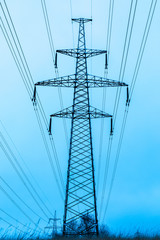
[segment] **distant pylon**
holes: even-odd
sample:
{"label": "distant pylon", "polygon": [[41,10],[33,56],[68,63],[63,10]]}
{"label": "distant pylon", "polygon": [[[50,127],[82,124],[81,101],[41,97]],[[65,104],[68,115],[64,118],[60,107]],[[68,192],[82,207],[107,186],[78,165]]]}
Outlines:
{"label": "distant pylon", "polygon": [[[88,74],[87,67],[87,58],[103,54],[107,54],[106,50],[86,49],[85,32],[84,24],[93,20],[92,19],[78,18],[76,19],[72,19],[72,21],[79,23],[78,47],[75,49],[69,49],[57,50],[57,53],[64,54],[76,58],[76,73],[72,75],[52,79],[36,83],[37,86],[69,87],[74,88],[73,105],[61,111],[51,115],[51,117],[70,118],[72,122],[71,125],[71,133],[69,155],[67,177],[66,191],[64,215],[63,226],[63,235],[98,235],[98,228],[97,209],[96,196],[95,183],[94,166],[93,153],[92,138],[91,119],[100,118],[112,117],[112,116],[90,105],[89,88],[98,87],[111,87],[128,86],[124,83],[123,83],[105,78],[95,76]],[[51,132],[51,120],[49,130]]]}
{"label": "distant pylon", "polygon": [[49,220],[48,224],[50,224],[51,220],[53,222],[53,226],[49,226],[44,228],[47,229],[52,229],[52,238],[56,237],[57,235],[57,227],[58,229],[57,225],[57,221],[60,221],[62,219],[58,218],[57,219],[56,212],[55,210],[54,217],[55,218],[49,218]]}

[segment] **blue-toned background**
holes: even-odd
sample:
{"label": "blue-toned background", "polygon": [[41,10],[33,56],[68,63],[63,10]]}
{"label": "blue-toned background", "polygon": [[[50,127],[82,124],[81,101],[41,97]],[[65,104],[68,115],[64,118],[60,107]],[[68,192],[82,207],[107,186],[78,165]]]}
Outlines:
{"label": "blue-toned background", "polygon": [[[159,24],[160,20],[159,12],[160,6],[158,1],[155,11],[134,91],[130,107],[122,146],[112,193],[104,221],[113,232],[135,232],[138,228],[142,231],[159,231],[160,213],[160,134],[160,93],[160,77],[159,64],[160,50],[159,46],[160,40]],[[49,203],[35,184],[35,186],[43,200],[53,213],[57,210],[57,216],[61,218],[62,224],[64,204],[60,197],[56,182],[53,176],[49,162],[37,122],[32,104],[3,35],[1,30],[0,32],[0,130],[32,182],[34,182],[13,144],[15,144],[22,157],[48,198]],[[78,0],[66,1],[62,0],[56,1],[46,0],[55,49],[76,47],[78,36],[78,24],[71,24],[71,17],[93,17],[93,24],[86,24],[86,38],[88,48],[106,49],[109,1],[101,0]],[[29,0],[6,0],[7,4],[24,52],[35,83],[44,80],[55,77],[54,67],[51,54],[40,0],[33,1]],[[130,5],[131,1],[119,0],[114,3],[113,23],[108,72],[108,77],[118,81]],[[138,1],[134,25],[124,78],[124,82],[130,85],[150,6],[152,0]],[[110,120],[105,118],[102,151],[102,162],[99,177],[98,172],[101,120],[93,120],[92,124],[96,182],[99,178],[99,188],[97,196],[98,212],[103,189],[102,187],[110,127]],[[1,148],[0,150],[0,175],[16,192],[29,205],[43,218],[43,214],[34,202],[10,164]],[[62,119],[54,119],[52,131],[64,180],[66,182],[68,151],[66,144]],[[113,168],[126,100],[126,89],[122,88],[121,95],[113,140],[107,188],[102,209],[102,214],[105,209]],[[57,88],[38,87],[38,92],[48,119],[49,115],[61,109]],[[9,213],[25,224],[29,224],[29,220],[23,215],[0,189],[0,208]],[[64,55],[58,55],[58,67],[60,76],[71,74],[75,71],[75,60]],[[88,72],[100,76],[104,76],[105,57],[101,55],[88,61]],[[103,89],[94,89],[90,91],[92,105],[102,110]],[[107,88],[107,93],[105,111],[112,114],[116,93],[116,89]],[[73,89],[61,89],[65,108],[72,105]],[[37,223],[38,218],[24,207],[0,179],[0,184],[13,198],[24,211]],[[16,226],[20,225],[0,211],[0,217]],[[70,120],[66,120],[69,144],[70,126]],[[41,228],[48,224],[40,220]],[[7,227],[6,223],[1,220],[1,227]],[[2,122],[13,141],[9,137],[3,127]],[[102,225],[102,217],[98,220]],[[1,10],[0,15],[5,20]],[[45,129],[46,137],[48,131]]]}

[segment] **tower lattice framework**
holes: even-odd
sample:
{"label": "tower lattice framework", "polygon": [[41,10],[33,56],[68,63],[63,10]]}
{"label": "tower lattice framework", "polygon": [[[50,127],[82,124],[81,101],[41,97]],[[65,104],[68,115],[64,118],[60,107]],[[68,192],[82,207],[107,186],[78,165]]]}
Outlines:
{"label": "tower lattice framework", "polygon": [[[91,21],[92,19],[77,18],[79,19],[71,19],[79,24],[78,46],[74,49],[69,49],[57,50],[57,53],[64,54],[76,58],[76,73],[71,75],[52,79],[36,83],[36,86],[68,87],[74,88],[73,105],[65,109],[50,116],[50,117],[71,118],[71,131],[69,155],[67,175],[67,179],[64,214],[63,227],[63,235],[83,235],[98,234],[97,204],[96,201],[95,178],[94,167],[93,151],[92,138],[91,119],[111,117],[112,116],[90,105],[89,88],[98,87],[112,87],[127,86],[127,84],[116,81],[88,74],[87,69],[87,59],[90,57],[96,56],[100,54],[107,54],[106,50],[86,49],[85,32],[84,24]],[[51,132],[51,120],[49,130]]]}

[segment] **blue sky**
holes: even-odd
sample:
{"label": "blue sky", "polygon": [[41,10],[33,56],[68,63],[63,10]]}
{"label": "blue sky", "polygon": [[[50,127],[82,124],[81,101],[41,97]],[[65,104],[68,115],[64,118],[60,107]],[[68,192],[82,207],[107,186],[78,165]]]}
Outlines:
{"label": "blue sky", "polygon": [[[123,230],[127,232],[140,228],[144,232],[147,228],[155,231],[159,230],[160,214],[160,180],[159,169],[160,141],[159,132],[160,128],[159,93],[160,83],[159,62],[160,50],[159,46],[160,36],[158,25],[160,18],[158,13],[160,6],[158,1],[137,80],[130,108],[120,157],[112,194],[104,223],[108,225],[111,230],[118,231]],[[24,160],[46,194],[51,204],[44,198],[47,205],[51,207],[52,211],[57,210],[57,214],[62,220],[64,204],[59,195],[55,180],[52,174],[30,98],[27,93],[2,33],[0,31],[0,50],[1,54],[0,65],[1,90],[0,97],[0,119],[9,133]],[[39,81],[55,77],[55,75],[42,12],[41,1],[32,1],[6,0],[35,83]],[[71,48],[77,44],[78,25],[74,24],[72,30],[70,1],[61,0],[57,1],[46,0],[55,49]],[[92,0],[92,12],[90,0],[71,0],[72,10],[72,17],[93,17],[92,30],[92,48],[106,49],[107,27],[109,1],[101,0]],[[118,79],[130,4],[130,1],[121,0],[115,2],[108,74],[111,79]],[[131,83],[134,69],[151,0],[138,1],[136,16],[124,80],[127,84]],[[28,204],[32,206],[39,214],[43,215],[34,203],[3,153],[1,149],[0,157],[1,165],[0,174]],[[53,134],[62,171],[64,180],[66,179],[66,174],[68,155],[64,134],[63,123],[62,119],[53,119]],[[44,88],[38,90],[47,117],[60,109],[58,90],[54,88]],[[111,177],[122,121],[122,117],[125,108],[126,90],[122,89],[120,103],[115,130],[109,170],[109,181]],[[9,200],[0,192],[0,207],[25,223],[30,223]],[[92,124],[94,153],[96,174],[97,174],[101,120],[94,120]],[[74,60],[66,57],[58,55],[58,62],[59,72],[61,76],[74,73],[75,69]],[[98,56],[88,62],[89,72],[99,76],[104,76],[104,56]],[[100,182],[101,186],[103,177],[110,126],[109,120],[105,120],[102,153],[102,164]],[[95,89],[90,92],[91,96],[91,104],[100,109],[102,108],[102,89]],[[107,88],[106,112],[112,114],[116,90]],[[62,89],[64,108],[72,105],[72,89]],[[87,47],[91,48],[91,26],[88,22],[86,29]],[[1,124],[0,129],[21,163],[19,156]],[[97,202],[99,208],[102,190],[100,186],[98,193]],[[67,119],[67,126],[68,136],[70,133],[70,121]],[[36,217],[29,214],[35,221],[39,221]],[[13,221],[2,214],[5,219],[11,222]],[[45,222],[40,222],[41,226],[45,226]],[[108,180],[107,190],[110,184]]]}

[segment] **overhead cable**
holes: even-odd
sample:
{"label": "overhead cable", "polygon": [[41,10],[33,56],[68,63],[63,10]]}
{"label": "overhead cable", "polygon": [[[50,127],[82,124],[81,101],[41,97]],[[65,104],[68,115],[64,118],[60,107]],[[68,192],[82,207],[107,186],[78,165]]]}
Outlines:
{"label": "overhead cable", "polygon": [[[50,24],[48,13],[47,9],[46,2],[45,0],[41,0],[41,3],[44,17],[45,21],[46,29],[47,29],[47,33],[49,41],[49,43],[51,51],[53,63],[55,71],[56,77],[60,76],[59,75],[58,67],[56,66],[55,68],[55,58],[56,56],[54,47],[52,34]],[[68,135],[67,130],[66,121],[67,120],[63,119],[63,122],[65,134],[66,144],[68,150]],[[58,92],[60,103],[61,109],[61,111],[64,107],[63,101],[62,94],[60,87],[58,87]]]}
{"label": "overhead cable", "polygon": [[4,210],[0,208],[1,213],[2,212],[16,222],[21,225],[25,228],[28,228],[26,229],[34,231],[36,230],[24,224],[20,221],[14,217],[12,216]]}
{"label": "overhead cable", "polygon": [[[23,50],[18,37],[17,33],[15,29],[15,27],[13,23],[12,19],[7,6],[5,0],[4,1],[4,2],[7,12],[9,16],[9,18],[11,22],[12,27],[16,37],[18,45],[19,45],[21,53],[23,57],[23,59],[21,58],[20,60],[24,60],[24,64],[26,65],[26,68],[28,72],[27,77],[28,75],[28,82],[31,81],[30,85],[34,86],[32,85],[34,84],[32,76],[27,63]],[[42,106],[41,102],[39,98],[39,96],[37,96],[38,104],[38,108],[40,112],[46,126],[48,129],[48,122],[44,112],[44,110]],[[31,93],[29,93],[30,97],[31,99]],[[3,8],[2,4],[1,3],[1,8]],[[4,14],[5,14],[4,8],[3,10]],[[12,30],[10,27],[9,30]],[[11,35],[14,37],[12,33]],[[6,16],[5,17],[6,19]],[[22,66],[23,68],[23,65]],[[54,173],[53,174],[54,176]]]}
{"label": "overhead cable", "polygon": [[47,222],[45,219],[38,214],[27,204],[26,203],[13,189],[4,179],[4,177],[3,179],[1,175],[0,179],[5,185],[6,186],[7,186],[12,193],[13,194],[18,198],[20,202],[24,204],[25,208],[26,207],[34,214],[40,219],[41,219],[46,222]]}
{"label": "overhead cable", "polygon": [[[109,5],[108,16],[107,23],[108,21],[107,28],[107,38],[106,42],[107,58],[107,63],[104,70],[104,78],[107,78],[108,74],[109,54],[110,55],[111,38],[112,34],[113,19],[114,7],[114,0],[110,0]],[[99,188],[100,174],[101,168],[102,156],[102,152],[104,133],[104,118],[102,118],[101,121],[100,138],[99,145],[99,149],[98,166],[98,171],[97,176],[98,174],[97,185],[97,195],[98,193]],[[107,90],[106,88],[103,89],[102,104],[102,111],[105,111],[106,106],[106,102]],[[109,137],[108,146],[112,145],[112,138]],[[108,156],[108,153],[107,154]]]}
{"label": "overhead cable", "polygon": [[[134,0],[132,0],[130,6],[129,16],[128,18],[127,27],[124,44],[122,57],[119,76],[118,82],[123,82],[124,80],[124,76],[127,62],[129,50],[132,34],[134,24],[137,5],[138,0],[135,0],[135,2],[134,4]],[[109,170],[107,169],[109,168],[110,156],[111,156],[113,136],[112,135],[109,139],[107,152],[107,156],[105,166],[105,170],[103,182],[102,195],[101,199],[100,212],[100,216],[102,212],[103,201],[104,203],[104,198],[106,190],[108,175]],[[113,129],[114,129],[116,121],[116,119],[119,103],[121,91],[121,88],[117,88],[115,101],[113,113]]]}
{"label": "overhead cable", "polygon": [[0,184],[0,190],[6,195],[8,199],[10,199],[11,202],[18,208],[20,212],[22,212],[25,217],[32,223],[36,226],[36,224],[32,219],[29,215],[28,217],[28,214],[19,206],[7,192]]}
{"label": "overhead cable", "polygon": [[12,159],[9,155],[3,144],[0,142],[0,147],[4,153],[6,157],[12,166],[14,170],[20,179],[27,190],[37,205],[47,218],[48,220],[48,217],[43,208],[42,208],[37,200],[29,188],[24,179],[22,176],[23,172],[22,175],[16,166]]}
{"label": "overhead cable", "polygon": [[52,205],[48,198],[46,194],[43,190],[38,182],[32,173],[27,164],[23,158],[14,142],[7,130],[5,126],[4,125],[0,119],[0,121],[1,125],[12,144],[17,153],[19,157],[22,161],[25,167],[29,173],[31,178],[32,178],[35,183],[39,189],[42,194],[48,202],[48,204],[49,202],[51,206]]}
{"label": "overhead cable", "polygon": [[[153,18],[155,12],[157,1],[158,0],[152,0],[151,3],[147,20],[145,27],[144,33],[143,35],[141,44],[134,72],[131,84],[131,89],[132,95],[131,93],[129,102],[130,103],[135,85],[138,75],[144,52],[146,45],[150,29]],[[110,199],[113,186],[117,168],[122,144],[125,130],[128,115],[129,107],[129,103],[126,107],[124,114],[121,130],[118,146],[116,154],[115,163],[110,187],[105,209],[104,211],[103,222],[108,208],[108,206]]]}

